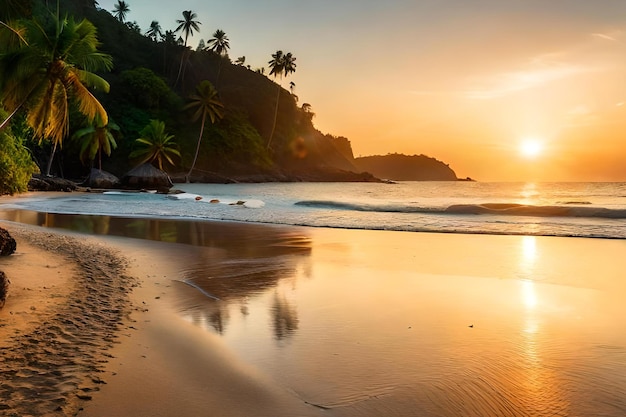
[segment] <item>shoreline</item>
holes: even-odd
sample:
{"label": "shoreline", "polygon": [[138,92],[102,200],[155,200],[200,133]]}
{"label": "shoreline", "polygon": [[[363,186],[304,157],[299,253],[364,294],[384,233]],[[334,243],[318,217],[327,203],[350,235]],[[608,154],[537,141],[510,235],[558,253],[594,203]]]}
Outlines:
{"label": "shoreline", "polygon": [[[625,287],[619,279],[626,266],[618,261],[609,269],[610,260],[619,259],[626,242],[603,239],[450,234],[338,229],[216,221],[191,223],[177,231],[189,240],[177,243],[112,236],[82,234],[0,221],[18,241],[19,258],[24,260],[25,240],[38,241],[43,247],[33,249],[41,268],[58,272],[71,264],[77,265],[53,284],[41,284],[23,309],[29,314],[49,314],[53,319],[42,318],[40,324],[11,339],[11,354],[0,362],[2,374],[13,375],[0,386],[0,398],[21,415],[48,415],[92,417],[127,416],[140,417],[218,415],[275,417],[376,415],[364,404],[332,401],[332,393],[315,393],[310,386],[293,384],[260,367],[213,331],[212,313],[230,305],[238,311],[257,288],[291,287],[294,274],[302,274],[298,286],[311,285],[325,277],[349,278],[346,291],[373,286],[380,276],[401,278],[423,289],[414,293],[417,298],[436,290],[447,296],[428,297],[412,304],[418,313],[408,322],[401,320],[403,335],[412,325],[415,335],[446,330],[467,345],[475,340],[466,336],[468,323],[477,324],[470,336],[486,335],[494,355],[502,351],[492,340],[499,335],[529,334],[516,328],[521,318],[524,326],[535,321],[556,324],[546,335],[560,335],[566,339],[585,344],[583,336],[598,326],[591,318],[594,309],[607,304],[622,312],[616,299]],[[244,274],[258,260],[268,260],[261,269],[277,264],[263,274],[235,280],[226,287],[217,278],[208,291],[220,299],[217,307],[184,280]],[[104,330],[98,325],[101,295],[90,297],[89,283],[96,287],[118,278],[127,280],[126,285],[98,288],[120,302],[114,326]],[[306,332],[306,309],[290,321],[285,315],[280,336],[289,338],[290,331]],[[0,311],[0,319],[9,315],[20,285],[17,277],[7,274],[12,281],[6,307]],[[504,310],[517,302],[519,288],[523,290],[522,310],[498,318],[486,305]],[[329,355],[307,372],[318,372],[334,360],[341,367],[341,356]],[[373,396],[373,405],[395,406],[394,395]],[[531,392],[521,391],[522,407],[542,399]],[[579,310],[579,298],[594,302],[590,312]],[[44,297],[48,286],[57,294],[47,308]],[[542,297],[555,303],[554,310],[542,310]],[[367,302],[368,298],[351,297],[328,304],[337,306],[352,299]],[[430,321],[430,305],[444,313]],[[42,384],[50,388],[39,396],[32,386]],[[618,323],[598,314],[604,326],[614,326]],[[538,365],[532,372],[546,376],[548,368]],[[76,284],[64,294],[56,290],[70,282]],[[149,231],[171,237],[172,230],[155,229]],[[278,298],[285,314],[291,311],[285,300]],[[335,336],[338,340],[353,330],[353,325]],[[538,351],[550,362],[550,349]],[[241,320],[231,314],[229,328]],[[426,354],[421,361],[428,364],[434,359]],[[60,335],[48,323],[59,323]],[[372,288],[372,301],[382,297]],[[534,329],[539,343],[544,332]],[[566,298],[569,310],[558,306]],[[251,343],[266,343],[252,335]],[[625,365],[615,358],[617,371]],[[526,293],[530,281],[534,297]],[[5,258],[0,258],[0,270],[5,268]],[[0,332],[13,331],[7,323]],[[21,352],[18,347],[21,342],[29,349]],[[303,322],[294,331],[294,320]],[[297,372],[303,361],[293,363]],[[181,310],[181,301],[187,303],[187,310]],[[419,397],[427,405],[429,396]],[[612,342],[622,347],[621,338]],[[370,329],[359,337],[372,335]],[[225,268],[210,269],[221,263]],[[386,330],[398,323],[387,323]]]}
{"label": "shoreline", "polygon": [[[0,270],[4,270],[11,281],[6,305],[0,312],[0,332],[3,336],[0,371],[4,379],[0,386],[0,412],[9,415],[48,415],[98,417],[121,416],[199,416],[206,412],[207,407],[234,416],[315,416],[314,408],[234,356],[219,338],[178,316],[174,305],[175,291],[198,291],[174,280],[178,266],[163,261],[169,255],[156,247],[161,243],[120,237],[90,236],[0,220],[0,227],[5,228],[16,239],[18,248],[15,254],[0,260]],[[53,282],[40,276],[49,270],[57,273]],[[27,256],[29,265],[20,268]]]}

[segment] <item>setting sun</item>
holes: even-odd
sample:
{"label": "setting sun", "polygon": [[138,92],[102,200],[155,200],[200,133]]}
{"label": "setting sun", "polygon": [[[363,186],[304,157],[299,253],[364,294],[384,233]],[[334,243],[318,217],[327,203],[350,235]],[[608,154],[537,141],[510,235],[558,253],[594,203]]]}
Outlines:
{"label": "setting sun", "polygon": [[519,150],[522,156],[529,158],[535,158],[541,155],[543,149],[543,145],[541,141],[537,139],[532,138],[528,138],[523,140],[520,144]]}

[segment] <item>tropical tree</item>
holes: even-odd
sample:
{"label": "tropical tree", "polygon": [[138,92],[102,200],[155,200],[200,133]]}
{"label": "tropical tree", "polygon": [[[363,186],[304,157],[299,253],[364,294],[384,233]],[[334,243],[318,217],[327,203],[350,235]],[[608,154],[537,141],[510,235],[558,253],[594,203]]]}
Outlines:
{"label": "tropical tree", "polygon": [[218,28],[213,34],[213,38],[208,41],[207,49],[211,50],[221,56],[225,56],[230,48],[229,39],[224,31]]}
{"label": "tropical tree", "polygon": [[297,103],[299,99],[299,97],[295,94],[296,84],[292,81],[290,81],[289,85],[289,89],[291,94],[296,102]]}
{"label": "tropical tree", "polygon": [[151,23],[149,28],[146,32],[146,36],[152,40],[156,42],[159,38],[163,36],[162,28],[161,27],[158,21],[154,20]]}
{"label": "tropical tree", "polygon": [[72,134],[72,139],[81,142],[81,146],[79,155],[82,163],[86,166],[89,161],[91,167],[97,154],[98,157],[98,169],[102,171],[102,153],[104,152],[107,156],[111,155],[112,150],[117,148],[117,144],[114,137],[114,132],[121,131],[118,125],[111,121],[106,125],[102,125],[97,118],[94,122]]}
{"label": "tropical tree", "polygon": [[48,176],[56,149],[68,134],[70,107],[71,103],[91,122],[98,116],[105,126],[108,122],[107,112],[87,87],[100,91],[109,92],[109,83],[91,71],[111,70],[112,66],[112,56],[97,51],[98,43],[95,26],[87,20],[77,22],[71,17],[60,18],[52,15],[45,23],[36,19],[21,21],[19,30],[28,44],[2,43],[4,51],[0,56],[0,101],[11,114],[0,126],[0,130],[21,109],[26,110],[26,120],[38,141],[48,140],[54,143],[46,172]]}
{"label": "tropical tree", "polygon": [[242,66],[246,65],[245,64],[246,58],[245,56],[241,56],[236,59],[235,64]]}
{"label": "tropical tree", "polygon": [[223,118],[223,111],[224,107],[219,99],[217,91],[209,81],[203,80],[196,88],[196,93],[190,96],[190,101],[183,109],[193,109],[194,113],[191,120],[196,121],[201,118],[201,127],[194,158],[189,171],[186,176],[187,183],[191,174],[194,169],[196,164],[202,138],[207,117],[209,118],[212,124]]}
{"label": "tropical tree", "polygon": [[[202,23],[196,20],[197,14],[190,10],[182,11],[183,19],[179,19],[175,22],[179,24],[178,25],[174,32],[182,32],[184,35],[184,46],[186,49],[187,45],[188,37],[194,33],[194,30],[199,32],[199,26]],[[182,72],[185,53],[181,54],[181,60],[176,82],[177,83]]]}
{"label": "tropical tree", "polygon": [[118,2],[114,5],[113,16],[117,18],[120,22],[125,22],[126,16],[130,11],[129,5],[126,1],[122,0],[118,0]]}
{"label": "tropical tree", "polygon": [[184,46],[187,46],[188,37],[193,34],[194,30],[199,32],[199,25],[201,25],[201,21],[193,20],[197,18],[197,14],[190,10],[188,11],[182,11],[183,19],[179,19],[175,22],[179,24],[178,25],[174,32],[178,32],[181,31],[184,35]]}
{"label": "tropical tree", "polygon": [[137,166],[147,162],[153,163],[155,160],[158,165],[159,169],[163,170],[163,162],[165,161],[175,166],[173,158],[175,156],[180,157],[180,153],[174,140],[174,136],[169,134],[165,130],[165,123],[159,120],[152,119],[140,132],[141,137],[134,141],[140,146],[129,155],[130,159],[138,158]]}
{"label": "tropical tree", "polygon": [[220,84],[219,83],[219,77],[221,70],[222,61],[222,57],[226,55],[230,47],[229,44],[229,40],[224,31],[218,28],[213,34],[213,38],[208,41],[207,49],[219,55],[217,76],[216,77],[216,83]]}
{"label": "tropical tree", "polygon": [[[295,62],[296,58],[290,53],[284,54],[280,49],[274,54],[272,54],[272,59],[268,62],[270,69],[270,75],[273,75],[275,79],[278,76],[281,80],[283,75],[287,76],[291,73],[295,72],[296,68]],[[277,93],[275,111],[271,133],[267,144],[268,150],[271,145],[276,125],[279,104],[280,94],[282,88],[279,82],[277,84]]]}

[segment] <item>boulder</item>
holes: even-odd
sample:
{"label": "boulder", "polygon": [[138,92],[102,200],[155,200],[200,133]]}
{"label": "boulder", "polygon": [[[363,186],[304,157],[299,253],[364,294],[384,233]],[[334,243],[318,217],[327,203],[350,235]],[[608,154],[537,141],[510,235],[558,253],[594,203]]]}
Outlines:
{"label": "boulder", "polygon": [[7,230],[0,228],[0,256],[8,256],[14,253],[16,249],[16,242],[11,236]]}
{"label": "boulder", "polygon": [[0,271],[0,309],[4,306],[6,299],[8,291],[9,281],[3,271]]}
{"label": "boulder", "polygon": [[48,177],[44,175],[38,174],[34,174],[30,180],[28,184],[28,191],[65,191],[67,192],[77,190],[77,185],[73,182],[65,179],[54,177]]}
{"label": "boulder", "polygon": [[155,167],[149,163],[145,163],[131,170],[122,177],[121,181],[122,187],[136,190],[149,189],[153,189],[161,191],[167,191],[174,185],[167,173]]}
{"label": "boulder", "polygon": [[116,176],[106,171],[101,170],[92,168],[89,176],[82,185],[88,187],[103,189],[107,189],[116,188],[120,186],[120,180]]}

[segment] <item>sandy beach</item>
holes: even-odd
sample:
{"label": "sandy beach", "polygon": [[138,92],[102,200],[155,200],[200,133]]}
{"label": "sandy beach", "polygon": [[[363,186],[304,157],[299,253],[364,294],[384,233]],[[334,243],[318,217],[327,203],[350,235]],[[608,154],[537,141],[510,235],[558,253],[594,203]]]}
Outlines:
{"label": "sandy beach", "polygon": [[[11,293],[0,315],[2,338],[1,415],[158,416],[374,416],[383,415],[554,416],[586,416],[598,409],[605,415],[618,416],[626,409],[626,329],[621,319],[626,312],[622,299],[626,289],[625,241],[615,240],[386,232],[274,226],[220,222],[193,222],[171,230],[167,223],[149,222],[141,227],[147,237],[166,237],[168,242],[112,236],[87,236],[0,221],[18,240],[18,253],[0,261],[0,267],[12,280]],[[107,220],[110,233],[125,228]]]}

